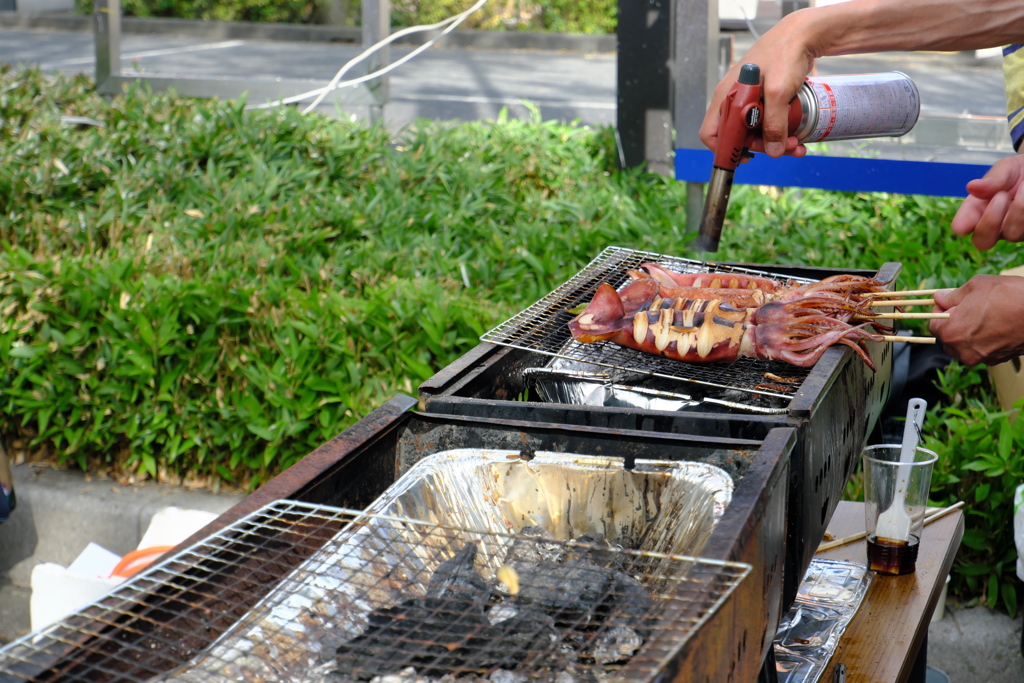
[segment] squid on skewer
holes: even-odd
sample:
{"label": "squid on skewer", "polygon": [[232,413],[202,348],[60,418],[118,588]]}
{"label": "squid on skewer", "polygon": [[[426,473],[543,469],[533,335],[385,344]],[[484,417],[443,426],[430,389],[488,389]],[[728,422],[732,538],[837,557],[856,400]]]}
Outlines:
{"label": "squid on skewer", "polygon": [[695,299],[663,298],[656,293],[641,304],[642,300],[654,290],[642,278],[625,287],[621,294],[608,284],[602,282],[591,302],[569,325],[573,338],[582,343],[610,341],[619,345],[687,362],[732,362],[742,357],[781,360],[800,367],[812,366],[831,345],[843,344],[855,349],[862,359],[874,370],[874,365],[863,346],[865,340],[880,341],[881,337],[863,329],[867,325],[853,325],[811,309],[776,307],[759,317],[759,308],[737,307],[717,299]]}
{"label": "squid on skewer", "polygon": [[739,306],[754,307],[773,301],[793,302],[808,297],[861,301],[865,294],[884,291],[885,284],[873,278],[847,274],[835,275],[816,282],[801,285],[794,281],[778,281],[767,278],[733,273],[677,273],[654,263],[643,263],[636,269],[626,271],[634,280],[651,279],[659,284],[661,297],[670,298],[711,299],[716,298]]}

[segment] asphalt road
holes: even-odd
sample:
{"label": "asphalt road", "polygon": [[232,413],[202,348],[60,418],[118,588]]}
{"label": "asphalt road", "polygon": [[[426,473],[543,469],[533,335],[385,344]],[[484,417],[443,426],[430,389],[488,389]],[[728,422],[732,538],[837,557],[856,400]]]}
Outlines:
{"label": "asphalt road", "polygon": [[[390,126],[398,129],[417,118],[470,120],[495,118],[504,106],[517,116],[527,115],[524,99],[539,108],[544,120],[580,121],[587,124],[613,124],[615,117],[615,55],[605,54],[588,55],[560,52],[508,51],[433,48],[392,72],[386,118]],[[122,71],[126,74],[228,76],[238,78],[299,80],[311,83],[297,83],[295,92],[302,92],[315,81],[327,82],[350,59],[362,51],[358,46],[341,44],[246,41],[241,40],[213,41],[183,37],[127,36],[122,38]],[[45,70],[94,73],[94,51],[92,34],[28,30],[0,30],[0,62],[36,65]],[[408,53],[412,48],[391,48],[392,61]]]}
{"label": "asphalt road", "polygon": [[[526,50],[453,49],[435,46],[392,72],[387,122],[396,129],[417,118],[473,120],[494,118],[504,106],[517,115],[525,115],[524,100],[537,105],[543,118],[601,125],[615,122],[616,55]],[[326,81],[362,48],[349,44],[245,40],[213,40],[181,36],[152,36],[125,35],[122,39],[122,71],[156,75],[230,76],[236,78]],[[820,74],[851,73],[898,70],[910,75],[922,93],[922,114],[1005,117],[1005,99],[998,60],[971,60],[959,55],[928,53],[894,53],[819,60]],[[0,62],[31,64],[45,69],[94,74],[94,50],[92,33],[45,30],[0,29]],[[748,33],[735,33],[737,60],[752,40]],[[408,53],[411,48],[391,46],[392,61]],[[296,83],[296,92],[301,92],[304,84]]]}

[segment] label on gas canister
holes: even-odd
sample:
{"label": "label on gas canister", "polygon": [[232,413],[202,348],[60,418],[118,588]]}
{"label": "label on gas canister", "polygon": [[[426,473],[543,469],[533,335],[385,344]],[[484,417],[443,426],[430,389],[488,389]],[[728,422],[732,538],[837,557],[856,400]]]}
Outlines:
{"label": "label on gas canister", "polygon": [[808,78],[798,94],[803,114],[799,129],[793,133],[802,143],[829,140],[840,140],[884,136],[899,136],[908,132],[916,124],[920,111],[920,97],[914,82],[903,73],[886,73]]}

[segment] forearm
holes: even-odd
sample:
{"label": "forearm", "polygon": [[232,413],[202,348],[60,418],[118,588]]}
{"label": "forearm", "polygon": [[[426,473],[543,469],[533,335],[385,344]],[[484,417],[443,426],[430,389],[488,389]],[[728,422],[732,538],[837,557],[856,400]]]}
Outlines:
{"label": "forearm", "polygon": [[850,0],[843,3],[798,11],[784,18],[783,22],[792,23],[788,35],[798,36],[813,57],[888,51],[936,50],[941,51],[971,50],[1024,42],[1024,3],[1019,0]]}

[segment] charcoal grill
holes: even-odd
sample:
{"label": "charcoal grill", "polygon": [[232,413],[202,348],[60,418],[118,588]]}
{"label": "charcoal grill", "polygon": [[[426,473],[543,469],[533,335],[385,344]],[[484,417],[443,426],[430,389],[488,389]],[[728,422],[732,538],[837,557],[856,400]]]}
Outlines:
{"label": "charcoal grill", "polygon": [[[680,271],[708,270],[766,275],[778,279],[813,281],[841,273],[853,273],[895,284],[901,265],[887,262],[876,272],[749,264],[706,263],[610,246],[562,287],[486,335],[484,342],[419,386],[420,408],[433,413],[491,418],[533,420],[605,428],[637,429],[649,433],[685,433],[714,438],[761,438],[780,425],[797,431],[790,476],[784,607],[789,607],[850,476],[856,469],[859,453],[878,420],[891,391],[892,344],[868,343],[869,352],[878,370],[872,372],[850,348],[830,348],[812,368],[803,369],[750,359],[732,365],[679,363],[606,344],[572,345],[566,324],[573,317],[565,310],[589,301],[599,283],[622,284],[625,271],[649,260]],[[549,372],[553,363],[586,363],[594,374],[609,373],[603,380],[618,386],[642,386],[649,371],[668,384],[668,392],[695,398],[673,411],[619,405],[614,407],[538,401],[528,382],[532,372]],[[799,380],[785,393],[758,390],[765,372]],[[729,393],[723,394],[700,395],[704,387]],[[764,404],[781,410],[758,410]]]}
{"label": "charcoal grill", "polygon": [[[80,681],[221,680],[209,675],[193,679],[183,662],[213,661],[213,673],[230,672],[228,650],[220,649],[233,635],[259,624],[263,638],[246,653],[287,660],[309,658],[309,648],[292,653],[268,626],[271,616],[289,624],[316,624],[293,602],[311,585],[302,574],[318,563],[344,536],[356,512],[378,502],[398,478],[434,454],[468,448],[506,450],[506,457],[530,464],[568,452],[616,461],[620,472],[630,460],[638,473],[648,461],[696,463],[719,469],[734,483],[732,495],[699,553],[701,560],[648,550],[621,551],[623,569],[641,578],[655,604],[643,614],[649,634],[640,651],[620,665],[624,680],[670,680],[682,675],[692,680],[753,680],[781,617],[777,608],[782,582],[788,467],[795,436],[793,429],[775,429],[762,439],[722,439],[713,444],[701,437],[586,428],[541,423],[412,413],[413,399],[400,395],[266,484],[173,551],[172,558],[139,579],[40,634],[30,635],[0,650],[0,681]],[[422,588],[433,570],[466,540],[481,540],[481,533],[437,522],[411,522],[379,512],[374,519],[397,520],[402,532],[447,539],[433,552],[425,539],[409,557],[432,558],[407,571],[388,574],[394,581]],[[342,647],[355,632],[310,628],[303,638]],[[395,595],[374,604],[368,597],[365,613],[394,608]],[[314,583],[321,590],[358,584],[348,580]],[[487,531],[488,538],[514,539],[512,534]],[[389,528],[377,521],[375,533]],[[555,542],[564,547],[587,547]]]}

